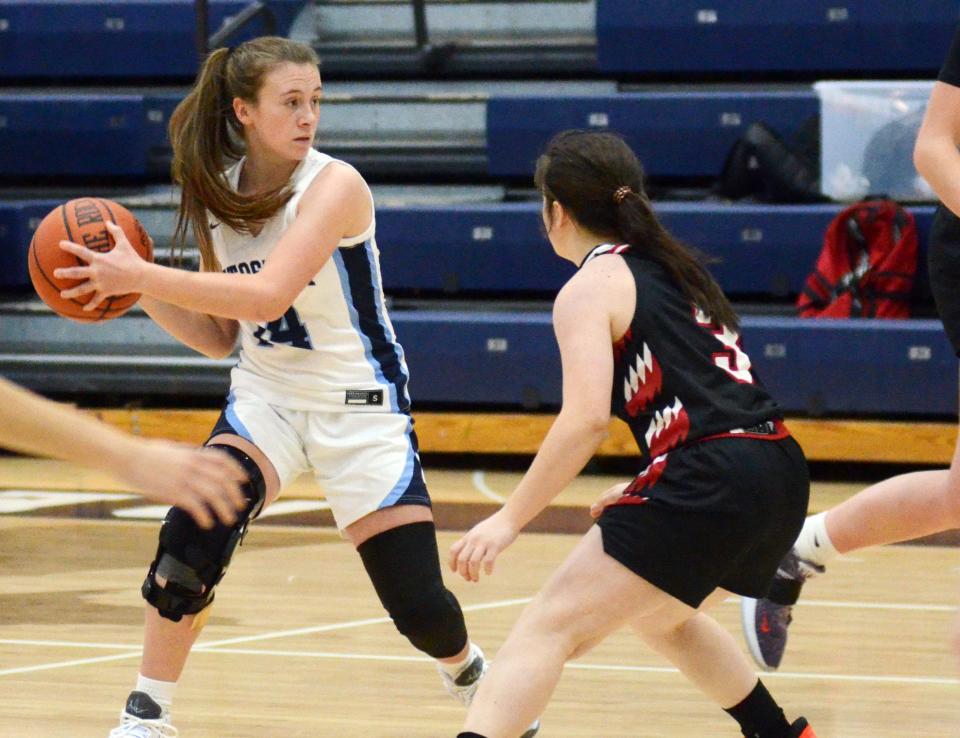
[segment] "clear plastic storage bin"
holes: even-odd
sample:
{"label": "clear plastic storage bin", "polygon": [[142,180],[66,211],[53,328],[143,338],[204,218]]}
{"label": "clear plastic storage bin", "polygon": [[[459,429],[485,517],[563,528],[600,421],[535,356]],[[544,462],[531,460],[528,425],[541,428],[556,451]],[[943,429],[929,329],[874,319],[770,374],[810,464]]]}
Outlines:
{"label": "clear plastic storage bin", "polygon": [[900,201],[932,200],[937,199],[928,184],[916,171],[913,162],[913,148],[934,81],[823,81],[815,84],[814,88],[821,102],[821,192],[838,201],[852,201],[861,199],[866,195],[884,195]]}

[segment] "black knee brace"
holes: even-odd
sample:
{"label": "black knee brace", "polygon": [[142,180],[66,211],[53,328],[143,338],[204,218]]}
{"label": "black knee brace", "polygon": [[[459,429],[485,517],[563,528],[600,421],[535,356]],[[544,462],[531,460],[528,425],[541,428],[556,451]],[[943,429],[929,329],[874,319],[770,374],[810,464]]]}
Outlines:
{"label": "black knee brace", "polygon": [[442,580],[434,523],[420,522],[401,526],[376,535],[360,545],[358,551],[381,602],[400,632],[419,650],[437,659],[454,657],[467,645],[467,634],[462,612],[456,598],[445,587]]}
{"label": "black knee brace", "polygon": [[[258,515],[265,501],[265,484],[261,470],[247,454],[231,445],[210,444],[238,460],[249,480],[241,486],[248,504],[233,525],[227,526],[218,521],[213,529],[205,530],[200,528],[189,514],[176,507],[170,509],[160,530],[158,550],[142,588],[142,594],[145,600],[158,609],[161,616],[177,622],[185,615],[200,612],[213,601],[215,587],[223,577],[236,548],[243,539],[250,521]],[[163,586],[156,582],[157,575],[167,581]]]}

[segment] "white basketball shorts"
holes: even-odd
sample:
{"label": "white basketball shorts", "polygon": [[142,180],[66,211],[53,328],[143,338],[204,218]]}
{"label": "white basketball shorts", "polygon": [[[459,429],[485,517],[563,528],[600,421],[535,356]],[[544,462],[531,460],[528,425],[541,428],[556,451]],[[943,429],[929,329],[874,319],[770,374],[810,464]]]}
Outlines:
{"label": "white basketball shorts", "polygon": [[338,528],[342,530],[371,512],[400,504],[431,505],[424,481],[412,419],[409,415],[389,412],[379,413],[324,412],[292,410],[268,404],[251,391],[237,388],[228,395],[227,403],[211,435],[230,433],[243,437],[259,448],[273,464],[280,479],[281,490],[305,472],[312,471],[330,506]]}

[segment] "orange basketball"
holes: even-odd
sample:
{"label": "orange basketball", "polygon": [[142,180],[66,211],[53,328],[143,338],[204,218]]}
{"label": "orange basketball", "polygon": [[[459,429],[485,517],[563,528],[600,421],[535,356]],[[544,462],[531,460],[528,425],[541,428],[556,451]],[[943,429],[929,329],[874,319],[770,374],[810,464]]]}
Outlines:
{"label": "orange basketball", "polygon": [[108,221],[115,223],[122,228],[133,247],[145,260],[153,261],[151,242],[145,229],[132,213],[114,201],[98,198],[79,198],[64,203],[46,215],[37,228],[30,244],[28,256],[29,273],[36,292],[47,305],[60,315],[81,322],[100,322],[118,317],[135,304],[140,296],[138,292],[106,298],[96,310],[86,311],[82,309],[94,293],[66,300],[60,296],[60,291],[80,284],[83,280],[55,278],[54,270],[61,267],[84,266],[85,262],[60,248],[60,240],[72,241],[98,252],[110,251],[115,244],[104,223]]}

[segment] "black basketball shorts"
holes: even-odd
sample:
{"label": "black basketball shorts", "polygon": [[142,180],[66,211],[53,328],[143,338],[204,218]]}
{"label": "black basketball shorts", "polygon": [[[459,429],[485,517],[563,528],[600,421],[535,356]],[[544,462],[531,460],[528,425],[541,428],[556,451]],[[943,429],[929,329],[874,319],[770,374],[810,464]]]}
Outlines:
{"label": "black basketball shorts", "polygon": [[804,523],[809,499],[809,476],[804,454],[794,439],[768,440],[724,438],[690,444],[670,452],[658,479],[641,493],[638,504],[620,504],[607,508],[599,520],[604,552],[650,583],[695,609],[718,587],[743,596],[764,597],[782,557],[791,547]]}
{"label": "black basketball shorts", "polygon": [[928,251],[928,266],[931,289],[938,312],[955,353],[960,357],[960,220],[941,203],[937,209],[930,233]]}

